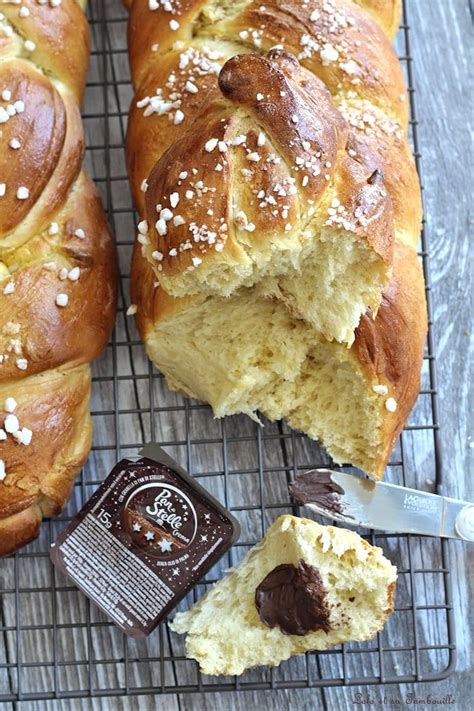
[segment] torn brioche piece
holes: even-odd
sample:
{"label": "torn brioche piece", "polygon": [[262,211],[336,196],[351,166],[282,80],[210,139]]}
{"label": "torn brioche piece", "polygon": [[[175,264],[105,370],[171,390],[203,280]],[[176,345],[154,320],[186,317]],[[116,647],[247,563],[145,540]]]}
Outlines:
{"label": "torn brioche piece", "polygon": [[313,650],[320,650],[346,642],[369,640],[381,629],[392,610],[397,575],[396,568],[384,556],[381,549],[370,545],[354,532],[330,526],[322,526],[311,520],[285,515],[276,520],[260,543],[253,547],[240,564],[215,585],[190,611],[177,613],[171,626],[175,632],[186,633],[186,656],[197,660],[203,673],[214,675],[242,674],[245,670],[261,665],[274,666],[294,655]]}

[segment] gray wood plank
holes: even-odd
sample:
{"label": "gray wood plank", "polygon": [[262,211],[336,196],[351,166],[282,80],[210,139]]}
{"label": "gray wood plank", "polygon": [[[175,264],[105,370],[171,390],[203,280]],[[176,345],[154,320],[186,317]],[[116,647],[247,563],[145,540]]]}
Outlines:
{"label": "gray wood plank", "polygon": [[[83,699],[79,702],[75,700],[35,701],[18,702],[15,711],[75,711],[79,708],[83,711],[177,711],[180,709],[177,699],[169,696],[164,696],[160,698],[156,696],[143,696],[106,698]],[[13,711],[13,709],[5,709],[5,711]]]}

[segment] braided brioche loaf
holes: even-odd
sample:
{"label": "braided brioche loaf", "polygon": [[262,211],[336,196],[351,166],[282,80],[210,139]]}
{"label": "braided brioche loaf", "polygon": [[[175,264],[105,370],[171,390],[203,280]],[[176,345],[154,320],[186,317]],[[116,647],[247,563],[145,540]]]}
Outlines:
{"label": "braided brioche loaf", "polygon": [[290,425],[323,442],[336,461],[352,463],[379,478],[418,392],[426,323],[423,280],[416,252],[421,220],[420,189],[407,141],[407,98],[399,63],[390,45],[398,24],[400,3],[369,0],[308,0],[256,2],[134,0],[130,6],[129,35],[130,62],[136,93],[130,114],[126,151],[134,199],[142,219],[132,265],[132,298],[137,306],[137,320],[148,354],[165,375],[170,387],[211,403],[216,415],[261,411],[270,419],[286,418]]}
{"label": "braided brioche loaf", "polygon": [[80,3],[75,0],[22,0],[3,4],[0,19],[0,413],[0,555],[10,553],[36,536],[43,517],[59,512],[70,493],[73,480],[88,455],[91,443],[90,394],[90,362],[103,350],[112,329],[116,306],[116,267],[115,252],[102,207],[90,178],[82,169],[84,143],[79,108],[85,84],[89,44],[87,21]]}

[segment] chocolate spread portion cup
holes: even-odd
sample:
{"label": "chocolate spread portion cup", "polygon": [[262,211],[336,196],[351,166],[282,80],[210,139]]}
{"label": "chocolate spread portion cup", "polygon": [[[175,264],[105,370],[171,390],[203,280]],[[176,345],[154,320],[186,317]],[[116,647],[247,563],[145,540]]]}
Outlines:
{"label": "chocolate spread portion cup", "polygon": [[104,482],[51,547],[50,554],[53,563],[64,574],[126,634],[138,638],[148,636],[156,627],[236,541],[240,532],[238,523],[230,513],[157,445],[149,443],[142,451],[139,459],[125,459],[118,463]]}

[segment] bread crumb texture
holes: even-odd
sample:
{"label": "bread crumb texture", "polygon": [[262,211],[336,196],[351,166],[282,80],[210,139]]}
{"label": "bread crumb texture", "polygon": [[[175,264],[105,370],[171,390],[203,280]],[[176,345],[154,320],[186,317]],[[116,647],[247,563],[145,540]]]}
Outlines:
{"label": "bread crumb texture", "polygon": [[256,299],[252,291],[244,291],[235,297],[198,301],[174,318],[163,320],[148,338],[147,351],[153,361],[159,363],[171,388],[209,402],[218,417],[243,412],[256,419],[256,410],[273,420],[286,418],[291,426],[323,442],[336,462],[350,461],[373,475],[377,472],[384,404],[384,399],[367,386],[367,379],[353,352],[340,344],[330,343],[317,333],[307,328],[302,320],[293,318],[281,302],[268,299]]}

